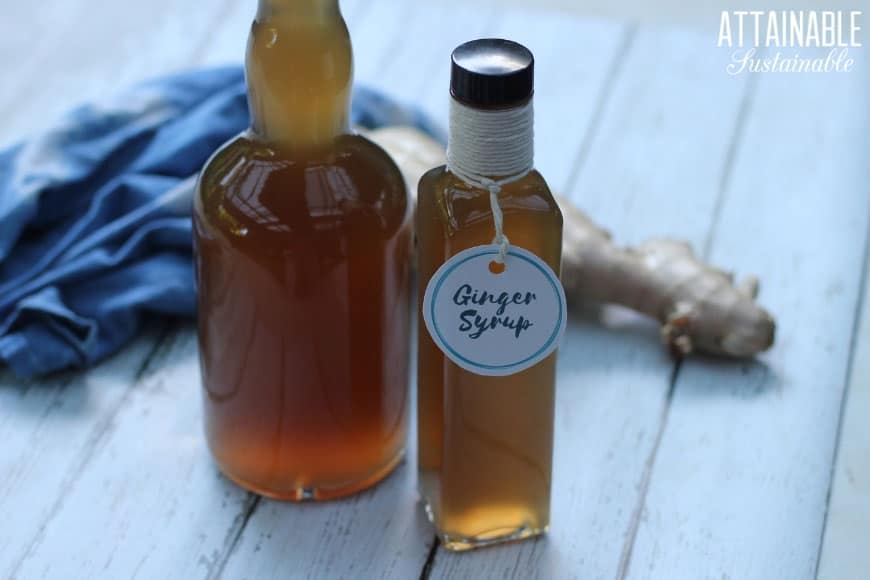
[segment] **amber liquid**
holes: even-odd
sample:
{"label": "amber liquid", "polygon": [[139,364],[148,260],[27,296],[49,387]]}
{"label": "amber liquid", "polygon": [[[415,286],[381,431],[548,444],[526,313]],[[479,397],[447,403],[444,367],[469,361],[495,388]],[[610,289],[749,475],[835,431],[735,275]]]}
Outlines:
{"label": "amber liquid", "polygon": [[[199,331],[206,431],[210,449],[223,472],[242,486],[267,496],[290,500],[335,498],[366,488],[387,474],[401,458],[406,438],[410,326],[411,210],[400,171],[382,150],[362,137],[346,134],[346,99],[349,88],[350,60],[346,29],[334,3],[309,0],[311,14],[295,12],[286,22],[271,12],[272,3],[264,2],[253,32],[248,67],[255,129],[226,144],[204,168],[194,206],[196,268],[199,292]],[[304,3],[288,3],[288,10]]]}
{"label": "amber liquid", "polygon": [[[419,319],[418,390],[418,445],[421,493],[445,547],[460,550],[540,534],[549,526],[556,360],[555,354],[526,370],[508,377],[484,377],[465,371],[444,357]],[[419,271],[418,312],[422,312],[423,295],[430,278],[447,259],[466,248],[493,242],[493,223],[488,192],[471,188],[442,167],[426,174],[419,185],[417,228]],[[557,274],[560,270],[563,218],[543,178],[535,171],[522,180],[505,187],[498,197],[504,213],[504,230],[511,242],[540,256]]]}

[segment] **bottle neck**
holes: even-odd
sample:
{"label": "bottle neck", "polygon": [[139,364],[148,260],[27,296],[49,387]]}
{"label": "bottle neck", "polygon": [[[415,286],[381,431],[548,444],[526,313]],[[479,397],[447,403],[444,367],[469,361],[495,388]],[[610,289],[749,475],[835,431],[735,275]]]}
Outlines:
{"label": "bottle neck", "polygon": [[334,17],[336,12],[340,11],[338,0],[259,0],[257,16],[258,19],[269,17],[287,17],[294,18],[303,15],[317,16],[330,19]]}
{"label": "bottle neck", "polygon": [[352,52],[348,31],[336,0],[260,0],[257,15],[250,34],[246,67],[253,130],[266,141],[289,148],[316,148],[331,143],[336,137],[349,131],[349,115],[353,73]]}
{"label": "bottle neck", "polygon": [[486,189],[494,184],[503,185],[524,178],[534,168],[534,114],[532,98],[519,106],[501,109],[488,109],[471,107],[451,98],[449,137],[447,156],[449,170],[470,185]]}

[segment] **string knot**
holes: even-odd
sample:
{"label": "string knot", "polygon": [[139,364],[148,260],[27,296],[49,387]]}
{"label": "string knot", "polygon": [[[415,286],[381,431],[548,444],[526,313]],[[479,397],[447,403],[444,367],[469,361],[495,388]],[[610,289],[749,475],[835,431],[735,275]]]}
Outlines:
{"label": "string knot", "polygon": [[499,246],[499,253],[495,260],[498,264],[504,264],[509,248],[509,241],[503,230],[503,213],[498,200],[498,196],[501,190],[501,185],[497,182],[493,180],[488,180],[487,187],[490,194],[490,203],[493,216],[495,231],[495,236],[492,243]]}

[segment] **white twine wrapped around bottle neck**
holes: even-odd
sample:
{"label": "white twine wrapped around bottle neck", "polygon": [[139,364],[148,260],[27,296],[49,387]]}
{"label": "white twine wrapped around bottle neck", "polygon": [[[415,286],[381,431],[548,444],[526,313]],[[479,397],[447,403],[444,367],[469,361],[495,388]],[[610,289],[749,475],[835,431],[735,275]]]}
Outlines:
{"label": "white twine wrapped around bottle neck", "polygon": [[451,99],[449,141],[447,155],[447,166],[449,171],[471,186],[489,191],[495,229],[494,244],[501,246],[497,262],[503,264],[509,248],[509,241],[503,231],[503,213],[499,204],[498,196],[503,186],[523,179],[534,167],[534,116],[532,99],[518,107],[502,109],[478,109],[464,105],[455,99]]}

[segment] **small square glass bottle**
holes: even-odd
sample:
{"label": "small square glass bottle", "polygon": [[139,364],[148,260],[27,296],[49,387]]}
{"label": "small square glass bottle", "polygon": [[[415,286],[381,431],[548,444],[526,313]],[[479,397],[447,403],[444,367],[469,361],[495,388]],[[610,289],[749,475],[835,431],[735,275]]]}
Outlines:
{"label": "small square glass bottle", "polygon": [[[527,48],[513,42],[488,38],[464,44],[454,51],[452,59],[450,140],[447,165],[428,171],[419,184],[417,226],[419,266],[418,437],[420,490],[443,546],[456,551],[542,534],[549,526],[556,366],[555,351],[527,369],[505,376],[482,376],[455,364],[435,341],[424,325],[423,304],[427,286],[444,263],[467,249],[492,244],[495,213],[510,243],[534,254],[558,276],[561,261],[562,215],[544,179],[533,167],[533,56]],[[498,183],[497,193],[483,185]]]}

